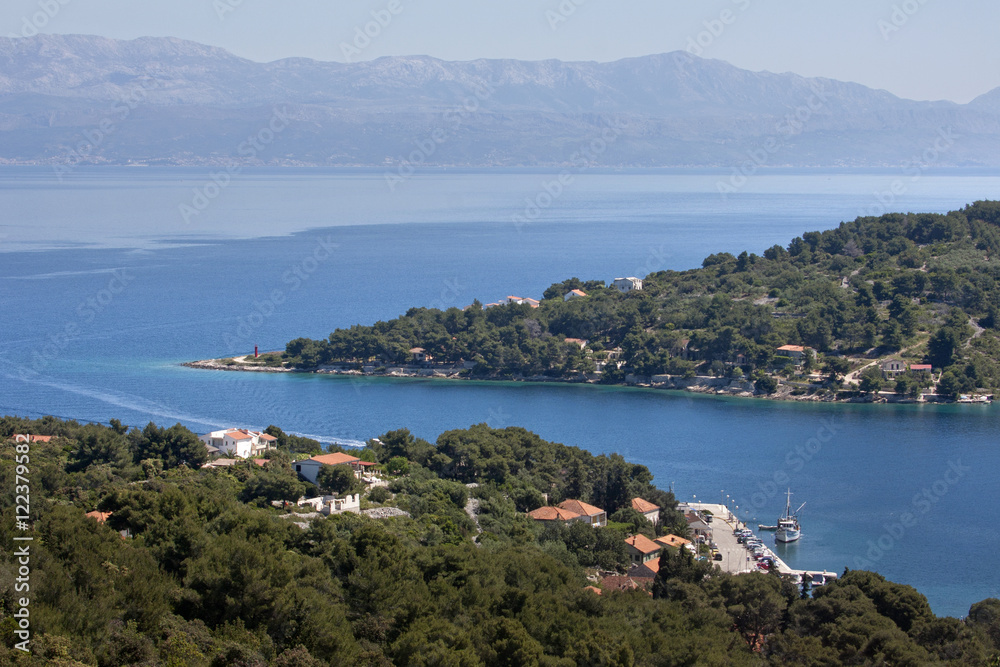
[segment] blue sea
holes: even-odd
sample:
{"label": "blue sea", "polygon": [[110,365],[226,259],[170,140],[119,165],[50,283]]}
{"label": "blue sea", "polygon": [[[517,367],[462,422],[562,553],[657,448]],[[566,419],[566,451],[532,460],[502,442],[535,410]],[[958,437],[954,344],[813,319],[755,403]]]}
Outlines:
{"label": "blue sea", "polygon": [[324,337],[333,329],[395,317],[413,306],[458,307],[512,295],[539,297],[548,285],[566,278],[601,279],[696,267],[712,252],[757,252],[798,235],[883,210],[947,212],[979,199],[1000,199],[1000,172],[968,169],[908,174],[893,170],[763,170],[726,198],[717,189],[729,172],[708,170],[591,171],[573,174],[560,193],[551,186],[557,170],[424,170],[390,190],[380,169],[247,169],[220,186],[211,169],[80,168],[60,179],[48,168],[4,167],[0,180],[0,414],[53,415],[83,420],[186,425],[199,432],[235,425],[259,428],[272,424],[319,439],[354,444],[402,426],[431,441],[446,430],[484,422],[496,427],[523,426],[547,438],[599,452],[615,452],[649,467],[661,487],[672,487],[680,499],[730,503],[750,523],[775,523],[789,485],[802,509],[803,539],[777,551],[793,567],[841,571],[844,567],[872,569],[924,592],[938,614],[964,616],[973,602],[1000,594],[997,407],[804,405],[623,388],[213,372],[183,368],[182,361],[278,349],[297,336]]}

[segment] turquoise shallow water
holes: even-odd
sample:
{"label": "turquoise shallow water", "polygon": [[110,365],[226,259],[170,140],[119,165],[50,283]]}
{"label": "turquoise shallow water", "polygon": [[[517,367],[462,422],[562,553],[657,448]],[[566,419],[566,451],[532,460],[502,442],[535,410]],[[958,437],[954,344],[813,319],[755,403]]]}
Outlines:
{"label": "turquoise shallow water", "polygon": [[[476,423],[525,426],[547,438],[601,452],[617,452],[650,468],[663,488],[672,484],[679,497],[736,504],[751,522],[773,523],[784,505],[780,487],[791,486],[803,509],[803,539],[778,551],[791,565],[811,569],[865,567],[920,588],[940,614],[964,615],[971,603],[1000,592],[1000,536],[997,532],[997,410],[975,406],[868,406],[788,404],[607,387],[266,375],[197,371],[177,366],[179,361],[279,347],[296,335],[323,336],[335,327],[393,317],[414,305],[459,306],[513,294],[537,297],[551,283],[569,276],[605,278],[696,266],[712,251],[758,251],[808,230],[832,227],[872,203],[873,194],[899,176],[892,172],[768,172],[724,202],[713,189],[720,175],[712,172],[587,173],[536,221],[520,227],[510,221],[551,173],[424,173],[390,196],[378,171],[253,172],[224,192],[192,227],[177,221],[176,206],[208,175],[206,171],[87,170],[60,184],[42,170],[0,168],[0,387],[0,412],[106,420],[114,416],[132,424],[182,422],[199,432],[226,425],[278,426],[326,440],[356,442],[404,426],[426,438]],[[1000,196],[1000,177],[986,172],[946,172],[910,184],[901,209],[945,211],[976,199]]]}

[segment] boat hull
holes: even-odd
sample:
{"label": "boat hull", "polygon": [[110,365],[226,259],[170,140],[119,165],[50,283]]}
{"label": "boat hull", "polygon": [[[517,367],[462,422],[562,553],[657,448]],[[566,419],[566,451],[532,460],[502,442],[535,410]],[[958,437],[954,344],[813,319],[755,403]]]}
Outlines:
{"label": "boat hull", "polygon": [[782,528],[777,530],[775,536],[776,541],[786,543],[795,541],[799,539],[801,534],[799,529],[792,529]]}

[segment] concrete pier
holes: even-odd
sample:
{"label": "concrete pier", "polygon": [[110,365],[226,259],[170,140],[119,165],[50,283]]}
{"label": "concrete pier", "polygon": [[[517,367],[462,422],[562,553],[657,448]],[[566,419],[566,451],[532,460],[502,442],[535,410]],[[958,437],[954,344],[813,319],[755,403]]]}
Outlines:
{"label": "concrete pier", "polygon": [[[723,557],[721,561],[713,561],[724,571],[735,574],[758,571],[754,557],[746,547],[738,542],[734,532],[737,528],[749,527],[757,535],[756,526],[748,526],[734,515],[725,505],[708,503],[682,503],[681,505],[694,510],[711,512],[713,517],[711,524],[713,531],[713,539]],[[837,578],[837,573],[825,571],[796,570],[790,567],[774,553],[772,549],[765,545],[779,573],[800,577],[808,574],[812,577],[822,574],[824,582]]]}

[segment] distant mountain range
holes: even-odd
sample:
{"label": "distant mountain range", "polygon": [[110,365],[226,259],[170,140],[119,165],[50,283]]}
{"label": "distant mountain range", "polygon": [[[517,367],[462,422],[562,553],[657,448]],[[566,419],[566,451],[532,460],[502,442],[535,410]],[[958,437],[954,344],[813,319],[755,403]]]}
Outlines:
{"label": "distant mountain range", "polygon": [[0,38],[0,163],[195,164],[400,165],[407,161],[459,166],[738,166],[749,161],[770,166],[900,166],[916,161],[935,166],[1000,166],[1000,87],[967,104],[910,101],[854,83],[743,70],[721,61],[696,58],[682,52],[621,60],[613,63],[497,60],[447,62],[428,57],[386,57],[353,65],[296,58],[258,64],[217,48],[171,38],[146,38],[122,41],[90,36],[43,35],[25,39]]}

